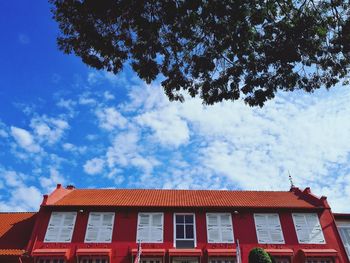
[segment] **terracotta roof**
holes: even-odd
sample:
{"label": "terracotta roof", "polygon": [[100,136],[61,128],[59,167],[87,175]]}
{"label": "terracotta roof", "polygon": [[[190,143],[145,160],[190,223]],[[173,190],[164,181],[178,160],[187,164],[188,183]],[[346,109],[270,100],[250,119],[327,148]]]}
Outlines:
{"label": "terracotta roof", "polygon": [[35,218],[35,213],[25,212],[27,213],[0,213],[0,255],[7,256],[11,256],[19,255],[23,254],[26,247],[30,238],[34,224]]}
{"label": "terracotta roof", "polygon": [[316,206],[304,200],[294,193],[289,191],[235,191],[213,190],[175,190],[117,189],[76,189],[69,192],[62,198],[49,204],[53,206],[104,206],[127,207],[245,207],[278,208],[313,208]]}
{"label": "terracotta roof", "polygon": [[20,256],[24,254],[25,250],[17,249],[0,249],[0,256]]}

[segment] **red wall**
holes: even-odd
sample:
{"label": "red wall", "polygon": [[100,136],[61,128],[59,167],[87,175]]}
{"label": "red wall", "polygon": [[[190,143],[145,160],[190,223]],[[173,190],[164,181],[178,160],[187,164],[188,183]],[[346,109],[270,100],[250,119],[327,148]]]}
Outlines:
{"label": "red wall", "polygon": [[[294,253],[293,262],[302,262],[302,257],[298,251],[301,249],[315,249],[330,248],[339,251],[339,257],[336,263],[349,263],[341,243],[339,235],[337,231],[333,217],[329,209],[326,209],[319,213],[320,220],[326,241],[326,245],[306,245],[298,244],[297,238],[291,214],[292,211],[282,210],[278,211],[280,218],[286,245],[269,245],[257,244],[253,212],[277,212],[269,210],[256,210],[254,211],[241,209],[238,214],[234,214],[232,208],[227,210],[215,210],[211,211],[203,210],[189,211],[177,209],[175,210],[160,210],[156,208],[147,211],[154,212],[164,212],[164,243],[158,244],[142,244],[142,248],[173,248],[173,213],[178,212],[188,212],[195,213],[196,219],[197,248],[203,249],[204,253],[206,248],[236,248],[235,244],[207,244],[206,218],[205,212],[231,212],[232,214],[235,240],[239,239],[241,247],[243,263],[248,262],[248,255],[250,250],[255,247],[272,248],[286,248],[293,249]],[[71,248],[71,262],[75,262],[75,250],[78,248],[97,247],[104,248],[112,248],[113,251],[111,263],[131,263],[130,249],[137,247],[136,242],[137,215],[140,210],[129,209],[97,208],[84,209],[84,211],[78,213],[71,243],[44,243],[43,241],[50,216],[51,211],[49,207],[43,206],[39,212],[37,219],[37,227],[34,231],[32,238],[34,249],[41,248],[63,248],[67,247]],[[110,244],[85,244],[84,240],[88,217],[90,211],[112,211],[116,213],[112,241]],[[53,210],[56,211],[79,211],[81,208],[61,210]],[[207,258],[203,255],[202,263],[207,262]],[[303,212],[294,210],[292,212]],[[313,212],[308,210],[304,212]]]}

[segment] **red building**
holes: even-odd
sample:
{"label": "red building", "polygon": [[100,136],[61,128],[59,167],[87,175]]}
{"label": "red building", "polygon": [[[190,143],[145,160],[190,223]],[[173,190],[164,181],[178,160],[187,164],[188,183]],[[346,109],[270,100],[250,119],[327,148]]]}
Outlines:
{"label": "red building", "polygon": [[144,190],[110,189],[76,189],[72,187],[63,188],[59,184],[54,192],[44,198],[33,227],[31,236],[25,249],[20,258],[22,262],[56,263],[67,262],[98,263],[132,263],[138,255],[138,239],[141,244],[140,263],[235,263],[240,254],[243,263],[247,263],[250,250],[255,247],[262,247],[275,257],[278,263],[296,262],[319,263],[349,263],[334,217],[325,197],[318,198],[311,193],[309,187],[302,191],[295,187],[286,192],[262,191],[224,191],[202,190]]}

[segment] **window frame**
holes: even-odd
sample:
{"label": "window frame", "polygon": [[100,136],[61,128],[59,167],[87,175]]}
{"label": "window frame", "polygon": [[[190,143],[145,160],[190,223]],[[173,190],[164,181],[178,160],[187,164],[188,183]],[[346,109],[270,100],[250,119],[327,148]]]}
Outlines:
{"label": "window frame", "polygon": [[[305,213],[292,213],[292,216],[294,228],[297,238],[299,244],[327,244],[323,231],[322,225],[321,225],[319,216],[317,212],[311,213],[303,212]],[[306,215],[310,215],[311,214],[315,215],[317,219],[321,229],[321,233],[323,237],[323,242],[319,243],[315,243],[311,240],[308,242],[301,242],[299,237],[296,224],[294,215],[304,215],[304,218]],[[310,231],[310,228],[306,229],[309,231]]]}
{"label": "window frame", "polygon": [[[90,211],[89,214],[87,223],[85,232],[84,243],[89,243],[87,244],[96,243],[112,243],[113,239],[113,235],[115,222],[116,216],[115,217],[115,212],[98,212]],[[111,233],[111,240],[109,241],[102,241],[98,240],[94,241],[88,241],[86,240],[88,233],[89,224],[90,220],[90,216],[92,213],[101,214],[101,215],[106,214],[113,214],[112,226]]]}
{"label": "window frame", "polygon": [[[197,246],[196,226],[196,217],[195,213],[174,213],[173,216],[173,239],[174,237],[173,245],[175,249],[176,247],[176,240],[177,242],[176,235],[176,215],[192,215],[193,217],[193,225],[194,239],[193,237],[194,243],[194,248],[198,247]],[[193,240],[191,239],[178,239],[181,240]]]}
{"label": "window frame", "polygon": [[[285,240],[283,231],[281,222],[280,217],[278,213],[255,213],[253,214],[254,220],[255,230],[257,238],[258,245],[259,244],[285,244]],[[257,225],[256,219],[256,215],[264,215],[266,217],[270,215],[277,215],[278,220],[281,231],[282,236],[283,240],[282,242],[273,242],[272,238],[271,240],[271,236],[270,232],[271,228],[269,227],[268,226],[267,230],[269,234],[270,242],[259,242],[259,237]]]}
{"label": "window frame", "polygon": [[[77,212],[75,211],[52,211],[50,215],[50,217],[46,230],[43,242],[46,243],[71,243],[72,241],[75,228],[77,216]],[[73,224],[72,227],[69,241],[56,240],[54,241],[46,241],[46,239],[52,218],[53,214],[73,214],[74,216]],[[59,226],[60,227],[60,231],[61,233],[61,228],[65,226]]]}
{"label": "window frame", "polygon": [[[233,223],[232,214],[230,213],[221,213],[223,212],[216,213],[208,212],[210,213],[206,213],[206,225],[207,239],[207,243],[210,244],[233,244],[235,243],[234,232]],[[226,241],[227,242],[222,241],[222,232],[220,233],[221,237],[221,240],[217,242],[209,242],[209,236],[208,219],[208,215],[215,215],[218,217],[220,217],[222,215],[227,215],[229,216],[232,230],[232,240],[234,241],[230,242]],[[221,225],[220,223],[220,228],[219,226],[220,231],[222,230]],[[221,218],[220,221],[221,223]]]}
{"label": "window frame", "polygon": [[139,237],[138,229],[139,229],[140,218],[140,214],[145,214],[150,215],[161,214],[162,216],[161,223],[162,221],[162,240],[160,241],[141,241],[141,243],[164,243],[164,212],[139,212],[138,215],[137,219],[136,234],[136,240],[137,244],[139,241],[138,237]]}
{"label": "window frame", "polygon": [[347,244],[345,244],[344,239],[342,234],[341,229],[348,229],[349,233],[350,231],[350,221],[338,221],[336,223],[341,240],[344,246],[349,260],[350,260],[350,239],[349,239]]}

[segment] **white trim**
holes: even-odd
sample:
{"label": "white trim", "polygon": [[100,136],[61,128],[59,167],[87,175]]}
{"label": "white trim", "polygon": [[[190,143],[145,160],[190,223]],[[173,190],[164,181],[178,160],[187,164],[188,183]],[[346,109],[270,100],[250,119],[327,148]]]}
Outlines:
{"label": "white trim", "polygon": [[[196,233],[196,217],[195,213],[174,213],[173,216],[173,247],[176,248],[176,215],[193,215],[193,220],[194,242],[194,248],[198,247],[197,246]],[[190,240],[192,239],[187,239]],[[184,240],[186,240],[185,238]]]}
{"label": "white trim", "polygon": [[162,240],[160,241],[140,241],[143,243],[163,243],[164,241],[164,213],[162,212],[138,212],[137,220],[136,235],[136,243],[140,242],[139,241],[138,236],[138,231],[140,219],[140,214],[149,214],[147,215],[161,214],[162,216],[162,220],[161,218],[162,224]]}
{"label": "white trim", "polygon": [[[257,238],[258,244],[285,244],[285,241],[283,231],[281,224],[280,217],[278,213],[254,213],[253,215],[254,219],[255,227]],[[267,232],[268,230],[269,238],[269,242],[259,242],[259,234],[257,226],[256,217],[257,215],[264,216],[265,216],[265,218],[269,216],[277,216],[279,227],[281,230],[281,234],[283,241],[279,242],[274,242],[271,237],[271,231],[270,233],[271,228],[268,226],[266,230]]]}
{"label": "white trim", "polygon": [[[210,213],[206,213],[206,225],[207,239],[207,243],[212,244],[220,244],[218,243],[225,244],[234,244],[234,235],[233,222],[231,213],[216,213],[208,212]],[[223,242],[222,240],[219,242],[209,242],[209,237],[208,220],[208,215],[210,215],[210,214],[218,216],[224,215],[228,215],[229,216],[232,230],[232,234],[233,240],[232,242]],[[220,230],[222,230],[221,227],[220,225]]]}
{"label": "white trim", "polygon": [[[85,234],[84,241],[84,243],[112,243],[114,227],[115,219],[115,212],[96,212],[93,211],[89,212],[88,222],[87,222]],[[100,241],[102,240],[88,241],[86,240],[88,233],[89,224],[91,217],[91,213],[100,214],[100,216],[103,216],[105,214],[113,214],[112,223],[110,237],[111,240],[109,241]],[[100,229],[99,230],[100,232]]]}

